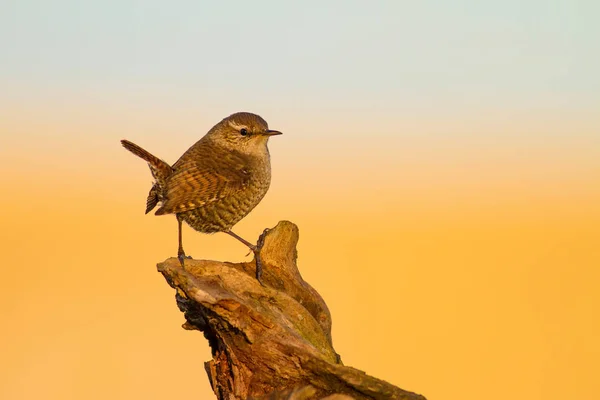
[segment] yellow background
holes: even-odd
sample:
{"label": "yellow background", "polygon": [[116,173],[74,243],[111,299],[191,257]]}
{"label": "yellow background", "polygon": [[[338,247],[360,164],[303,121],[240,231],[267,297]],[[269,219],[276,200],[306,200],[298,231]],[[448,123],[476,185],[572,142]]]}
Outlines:
{"label": "yellow background", "polygon": [[[434,144],[422,137],[406,144],[392,136],[374,141],[358,127],[353,135],[344,124],[315,126],[319,140],[303,140],[307,127],[296,117],[267,112],[262,115],[285,134],[270,141],[274,179],[267,197],[237,228],[238,233],[253,241],[262,230],[285,218],[300,225],[299,266],[303,275],[324,297],[332,311],[334,343],[345,363],[433,399],[498,399],[515,396],[534,399],[593,398],[598,394],[598,341],[600,200],[600,159],[594,141],[574,143],[560,139],[515,143],[522,132],[549,129],[569,135],[572,121],[557,120],[552,126],[516,119],[504,128],[515,140],[497,143],[467,139]],[[48,107],[44,110],[14,109],[2,122],[2,132],[16,132],[8,151],[2,151],[2,286],[1,397],[6,399],[159,398],[197,394],[199,398],[212,398],[202,363],[211,356],[203,335],[179,328],[184,319],[175,306],[174,294],[155,269],[156,263],[176,253],[176,219],[142,215],[151,178],[145,164],[121,148],[118,140],[125,136],[172,162],[190,143],[170,135],[164,121],[172,121],[183,133],[203,132],[223,115],[197,118],[168,111],[154,114],[145,110],[112,114],[90,106]],[[242,261],[247,250],[226,235],[207,236],[185,229],[185,249],[196,258]],[[411,129],[416,133],[454,128],[451,120],[413,125],[409,122],[379,120],[378,131]],[[494,130],[496,120],[466,130]],[[598,128],[589,121],[581,130]],[[153,132],[160,133],[154,141],[146,139]]]}
{"label": "yellow background", "polygon": [[[0,399],[213,399],[203,365],[211,353],[201,333],[184,331],[172,290],[156,270],[156,263],[177,254],[176,219],[143,214],[152,176],[144,163],[119,146],[124,137],[171,163],[220,119],[235,111],[257,112],[285,135],[271,139],[273,178],[270,191],[260,205],[234,229],[251,242],[265,229],[286,218],[300,226],[299,267],[303,277],[323,295],[333,315],[333,344],[345,363],[433,400],[600,399],[600,109],[597,2],[412,2],[306,2],[296,8],[280,2],[176,2],[46,2],[26,0],[0,4],[0,235]],[[185,227],[184,249],[196,258],[244,261],[247,249],[225,234],[203,235]]]}

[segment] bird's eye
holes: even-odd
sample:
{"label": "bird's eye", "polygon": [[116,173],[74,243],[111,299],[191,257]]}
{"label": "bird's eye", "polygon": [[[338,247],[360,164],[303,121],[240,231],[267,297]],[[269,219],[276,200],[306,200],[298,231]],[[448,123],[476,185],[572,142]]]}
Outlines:
{"label": "bird's eye", "polygon": [[240,133],[243,137],[244,136],[248,135],[248,132],[246,128],[242,128],[240,131]]}

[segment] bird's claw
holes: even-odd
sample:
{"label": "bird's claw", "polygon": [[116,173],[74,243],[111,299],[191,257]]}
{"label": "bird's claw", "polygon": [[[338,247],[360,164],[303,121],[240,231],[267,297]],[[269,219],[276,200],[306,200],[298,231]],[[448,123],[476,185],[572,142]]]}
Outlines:
{"label": "bird's claw", "polygon": [[260,252],[264,245],[265,237],[269,230],[267,227],[260,236],[258,240],[257,245],[251,250],[255,253],[256,273],[256,277],[259,282],[262,286],[265,286],[261,279],[263,266],[261,257],[260,256]]}
{"label": "bird's claw", "polygon": [[192,257],[190,256],[185,255],[185,253],[179,253],[177,258],[180,262],[181,266],[184,267],[184,260],[187,259],[192,259]]}

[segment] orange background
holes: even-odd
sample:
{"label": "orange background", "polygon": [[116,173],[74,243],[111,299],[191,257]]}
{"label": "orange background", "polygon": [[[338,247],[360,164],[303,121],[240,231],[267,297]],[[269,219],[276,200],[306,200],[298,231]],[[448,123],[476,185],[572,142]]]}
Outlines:
{"label": "orange background", "polygon": [[[143,215],[152,176],[144,163],[119,146],[125,137],[171,163],[220,119],[236,111],[255,111],[285,135],[271,139],[273,181],[267,197],[234,231],[253,242],[263,230],[286,218],[300,226],[299,267],[303,277],[323,295],[333,315],[333,344],[345,363],[430,399],[465,400],[600,398],[600,117],[597,2],[471,2],[325,2],[308,0],[299,5],[282,2],[111,1],[93,2],[24,0],[0,3],[0,252],[2,267],[0,288],[0,399],[22,400],[213,398],[202,363],[211,357],[203,334],[181,330],[184,318],[175,305],[174,292],[156,271],[156,263],[177,254],[177,230],[175,218]],[[196,258],[244,261],[247,249],[225,234],[203,235],[185,227],[185,250]]]}
{"label": "orange background", "polygon": [[[565,140],[576,121],[558,118],[538,126],[533,119],[513,119],[502,128],[507,134],[493,133],[500,122],[492,120],[469,127],[451,120],[427,122],[352,119],[348,126],[336,117],[311,128],[318,137],[304,139],[308,128],[300,116],[279,115],[276,109],[260,113],[285,135],[270,140],[274,176],[270,192],[257,209],[238,225],[237,232],[250,240],[282,218],[300,225],[299,266],[304,277],[321,292],[332,311],[334,343],[345,363],[433,399],[500,399],[512,396],[535,399],[592,398],[599,394],[597,379],[599,346],[598,306],[600,211],[600,161],[596,137],[590,134],[597,126],[579,121],[579,141]],[[117,141],[126,136],[171,162],[226,112],[198,116],[168,111],[159,114],[146,110],[116,112],[88,105],[14,109],[1,120],[1,131],[15,133],[2,151],[3,196],[1,202],[3,274],[0,307],[3,323],[0,397],[7,399],[158,398],[196,394],[196,398],[212,398],[202,363],[211,356],[203,335],[179,328],[184,319],[175,305],[174,293],[155,270],[156,263],[176,253],[176,224],[174,218],[142,215],[151,177],[144,163],[122,149]],[[187,251],[196,258],[242,261],[247,250],[226,235],[204,236],[188,229],[183,233]],[[463,136],[432,144],[426,135],[463,129]],[[374,130],[391,134],[373,138],[362,132],[372,121]],[[557,136],[527,136],[525,132],[555,131]],[[410,131],[415,137],[401,139],[391,133]],[[482,130],[492,133],[479,139],[474,135]]]}

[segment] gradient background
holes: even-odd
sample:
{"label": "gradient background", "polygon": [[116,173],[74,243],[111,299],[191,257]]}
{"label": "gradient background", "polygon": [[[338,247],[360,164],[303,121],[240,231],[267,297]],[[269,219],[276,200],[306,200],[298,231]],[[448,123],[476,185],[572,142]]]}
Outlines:
{"label": "gradient background", "polygon": [[[239,109],[259,113],[285,134],[270,141],[274,177],[270,192],[254,212],[237,226],[236,232],[251,240],[283,218],[300,225],[299,264],[302,274],[324,297],[332,311],[334,344],[345,363],[433,399],[600,399],[600,54],[599,1],[301,1],[205,2],[193,1],[3,1],[0,6],[0,238],[2,269],[0,284],[0,399],[116,399],[213,398],[203,367],[211,352],[200,333],[184,331],[172,290],[155,270],[156,263],[176,254],[176,219],[143,215],[151,177],[146,165],[120,147],[119,139],[128,138],[171,163],[220,119]],[[187,252],[198,258],[243,261],[247,250],[226,235],[199,235],[188,228],[184,233]]]}

